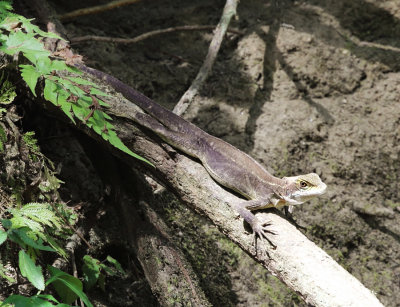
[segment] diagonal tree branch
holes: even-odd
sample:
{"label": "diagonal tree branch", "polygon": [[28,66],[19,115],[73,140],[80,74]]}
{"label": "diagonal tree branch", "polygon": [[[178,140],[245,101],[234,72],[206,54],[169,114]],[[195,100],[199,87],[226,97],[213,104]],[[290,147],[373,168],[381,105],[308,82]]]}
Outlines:
{"label": "diagonal tree branch", "polygon": [[219,23],[216,28],[214,36],[210,44],[208,52],[203,64],[198,73],[196,77],[189,88],[184,94],[179,101],[175,106],[173,110],[177,115],[181,115],[185,112],[192,101],[197,94],[210,73],[216,58],[231,19],[236,13],[236,9],[238,1],[236,0],[227,0]]}

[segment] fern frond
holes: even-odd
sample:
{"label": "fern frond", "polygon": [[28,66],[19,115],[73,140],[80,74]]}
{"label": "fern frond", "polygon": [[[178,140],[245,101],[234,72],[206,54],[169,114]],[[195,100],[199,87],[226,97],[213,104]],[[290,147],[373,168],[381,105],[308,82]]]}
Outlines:
{"label": "fern frond", "polygon": [[10,211],[13,215],[12,222],[15,228],[26,226],[30,228],[35,232],[44,232],[44,225],[60,230],[62,229],[61,222],[60,218],[56,216],[54,212],[50,210],[51,206],[47,203],[29,203],[18,209],[10,209]]}
{"label": "fern frond", "polygon": [[54,238],[46,233],[44,233],[43,236],[43,240],[45,240],[52,248],[56,250],[56,252],[64,258],[66,259],[67,258],[67,254],[66,252]]}
{"label": "fern frond", "polygon": [[[27,227],[32,230],[33,233],[38,234],[44,232],[44,228],[41,224],[26,217],[16,212],[12,212],[15,210],[11,208],[10,212],[13,214],[13,218],[11,218],[12,226],[14,228],[18,228]],[[36,235],[35,237],[32,239],[36,239]]]}

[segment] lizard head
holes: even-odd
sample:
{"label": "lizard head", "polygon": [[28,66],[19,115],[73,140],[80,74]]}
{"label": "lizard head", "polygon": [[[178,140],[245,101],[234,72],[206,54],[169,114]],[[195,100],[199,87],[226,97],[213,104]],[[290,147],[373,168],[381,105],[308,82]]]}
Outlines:
{"label": "lizard head", "polygon": [[301,204],[309,200],[314,197],[321,195],[326,191],[327,186],[322,181],[318,175],[314,173],[310,173],[308,174],[290,177],[286,177],[282,178],[285,182],[285,194],[283,197],[287,204],[288,205],[296,205]]}

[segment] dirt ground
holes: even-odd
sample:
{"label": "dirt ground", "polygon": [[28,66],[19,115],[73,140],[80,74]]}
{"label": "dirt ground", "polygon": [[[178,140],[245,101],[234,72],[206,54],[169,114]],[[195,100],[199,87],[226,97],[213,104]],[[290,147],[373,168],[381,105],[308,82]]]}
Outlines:
{"label": "dirt ground", "polygon": [[[295,175],[300,173],[317,172],[328,186],[328,191],[324,197],[305,204],[295,210],[294,218],[306,228],[305,234],[375,293],[385,306],[400,306],[400,156],[400,72],[400,3],[396,0],[339,0],[271,1],[250,0],[239,3],[237,18],[231,23],[232,27],[243,31],[244,35],[228,34],[223,44],[212,74],[185,116],[206,131],[227,141],[250,154],[277,176]],[[213,226],[174,202],[163,208],[166,219],[177,233],[184,232],[186,238],[178,238],[204,285],[206,295],[215,306],[303,306],[298,297],[257,265],[246,255],[221,236]],[[97,42],[82,43],[72,46],[81,54],[85,55],[87,64],[113,74],[165,106],[172,108],[192,82],[207,52],[212,32],[190,31],[157,36],[132,45]],[[77,18],[64,24],[72,37],[92,34],[96,35],[128,38],[157,29],[185,25],[213,25],[219,21],[225,1],[205,0],[199,1],[168,0],[164,1],[144,1],[100,14]],[[109,285],[109,306],[150,305],[156,305],[154,298],[140,301],[140,293],[151,296],[147,287],[126,283],[129,293],[120,304],[114,298],[121,294],[121,281]],[[53,1],[59,14],[109,1]],[[90,186],[84,192],[95,195],[98,188],[96,180],[90,180]],[[113,248],[106,244],[98,249],[103,253]],[[64,176],[65,190],[72,186]]]}

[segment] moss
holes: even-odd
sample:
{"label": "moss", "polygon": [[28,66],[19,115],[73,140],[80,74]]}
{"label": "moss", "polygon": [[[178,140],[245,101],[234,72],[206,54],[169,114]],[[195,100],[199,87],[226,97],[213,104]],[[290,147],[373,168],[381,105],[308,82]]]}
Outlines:
{"label": "moss", "polygon": [[285,285],[281,283],[279,279],[271,275],[267,275],[269,276],[265,279],[258,279],[257,286],[259,290],[259,298],[261,302],[266,297],[268,297],[270,302],[260,305],[263,306],[286,306],[300,304],[302,302],[300,298],[296,293],[292,292],[288,293],[288,289]]}
{"label": "moss", "polygon": [[7,140],[7,138],[4,127],[1,124],[0,126],[0,153],[4,152],[4,144]]}
{"label": "moss", "polygon": [[389,207],[394,209],[400,206],[400,202],[394,202],[391,200],[385,200],[385,206]]}
{"label": "moss", "polygon": [[13,83],[8,80],[8,77],[5,76],[5,72],[3,70],[0,76],[0,104],[5,105],[7,105],[13,102],[16,96],[15,87]]}
{"label": "moss", "polygon": [[27,147],[29,150],[30,155],[30,159],[31,159],[36,162],[37,161],[40,159],[40,156],[44,156],[40,153],[40,149],[37,143],[37,139],[35,137],[35,132],[31,131],[24,133],[22,136],[24,143]]}

